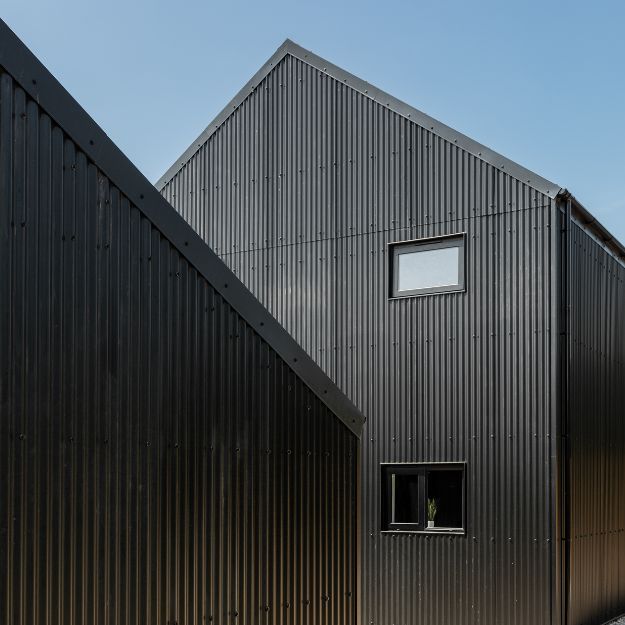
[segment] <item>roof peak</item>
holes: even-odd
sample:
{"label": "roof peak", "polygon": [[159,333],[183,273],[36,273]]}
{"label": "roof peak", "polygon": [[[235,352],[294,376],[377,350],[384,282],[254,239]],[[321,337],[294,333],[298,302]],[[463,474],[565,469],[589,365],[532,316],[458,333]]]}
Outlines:
{"label": "roof peak", "polygon": [[288,55],[292,56],[350,87],[376,102],[466,151],[485,162],[552,198],[556,197],[562,189],[558,184],[554,183],[496,152],[393,96],[297,44],[287,37],[265,63],[210,123],[198,137],[154,184],[160,191],[211,136],[254,91],[263,79]]}

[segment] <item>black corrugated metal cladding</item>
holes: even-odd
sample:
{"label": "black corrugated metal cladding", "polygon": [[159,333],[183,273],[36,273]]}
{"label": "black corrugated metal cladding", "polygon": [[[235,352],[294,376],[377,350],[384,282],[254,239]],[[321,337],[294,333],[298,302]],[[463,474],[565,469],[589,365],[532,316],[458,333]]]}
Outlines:
{"label": "black corrugated metal cladding", "polygon": [[569,257],[570,261],[569,328],[569,416],[570,588],[569,625],[599,625],[615,615],[625,612],[625,449],[625,267],[574,220],[570,226]]}
{"label": "black corrugated metal cladding", "polygon": [[[326,64],[312,64],[289,53],[275,64],[232,112],[161,191],[367,416],[362,453],[362,565],[361,622],[374,625],[543,625],[559,622],[556,505],[556,441],[559,251],[559,218],[553,198],[422,125],[325,72]],[[467,532],[463,537],[380,533],[379,462],[467,461]],[[466,293],[388,300],[388,242],[460,232],[466,233]]]}
{"label": "black corrugated metal cladding", "polygon": [[146,218],[7,72],[1,71],[0,88],[0,621],[11,625],[136,623],[189,625],[195,623],[352,624],[355,618],[355,491],[357,439]]}

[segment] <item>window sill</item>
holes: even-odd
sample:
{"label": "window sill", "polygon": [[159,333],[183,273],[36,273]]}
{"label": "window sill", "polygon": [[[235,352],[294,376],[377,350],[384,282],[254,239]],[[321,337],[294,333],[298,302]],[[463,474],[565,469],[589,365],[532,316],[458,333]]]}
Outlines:
{"label": "window sill", "polygon": [[462,528],[432,528],[421,530],[397,529],[381,530],[381,534],[407,534],[430,535],[454,535],[459,536],[466,535],[466,530]]}
{"label": "window sill", "polygon": [[388,296],[388,301],[395,301],[410,298],[417,298],[435,295],[455,294],[466,293],[467,290],[465,286],[446,288],[443,290],[429,290],[425,289],[421,291],[406,292],[403,294],[392,294]]}

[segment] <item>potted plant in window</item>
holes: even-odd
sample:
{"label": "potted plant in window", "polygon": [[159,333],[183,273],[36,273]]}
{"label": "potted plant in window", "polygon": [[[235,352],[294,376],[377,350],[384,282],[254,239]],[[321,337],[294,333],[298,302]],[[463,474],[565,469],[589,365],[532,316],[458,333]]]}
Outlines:
{"label": "potted plant in window", "polygon": [[437,512],[437,504],[436,500],[432,498],[428,498],[427,503],[427,518],[428,520],[427,527],[432,529],[435,525],[435,519]]}

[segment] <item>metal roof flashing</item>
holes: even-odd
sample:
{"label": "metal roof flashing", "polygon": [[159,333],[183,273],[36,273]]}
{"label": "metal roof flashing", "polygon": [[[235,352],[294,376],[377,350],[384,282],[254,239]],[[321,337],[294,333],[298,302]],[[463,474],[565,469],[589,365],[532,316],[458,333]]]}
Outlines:
{"label": "metal roof flashing", "polygon": [[257,299],[253,295],[132,163],[78,103],[13,32],[4,21],[0,18],[0,65],[75,143],[85,154],[153,224],[178,251],[273,349],[318,397],[356,436],[360,437],[365,419],[362,414]]}
{"label": "metal roof flashing", "polygon": [[459,132],[365,81],[300,46],[287,38],[269,59],[212,121],[197,138],[160,178],[155,185],[160,191],[186,164],[210,137],[256,88],[267,75],[288,55],[292,56],[359,92],[365,96],[466,151],[503,172],[532,187],[553,199],[559,194],[561,187]]}
{"label": "metal roof flashing", "polygon": [[562,188],[559,193],[557,199],[571,202],[573,216],[578,224],[590,233],[597,242],[601,245],[625,267],[625,246],[598,221],[567,189]]}

